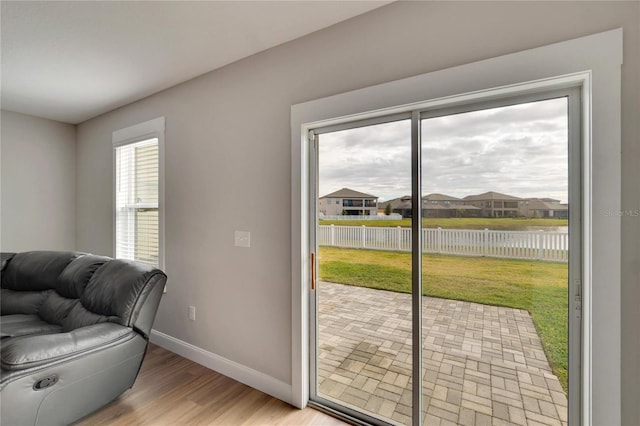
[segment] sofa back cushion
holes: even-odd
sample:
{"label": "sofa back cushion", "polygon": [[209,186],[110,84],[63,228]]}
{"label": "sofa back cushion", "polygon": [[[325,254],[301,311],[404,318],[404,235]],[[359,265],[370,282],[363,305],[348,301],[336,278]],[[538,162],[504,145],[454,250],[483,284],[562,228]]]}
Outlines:
{"label": "sofa back cushion", "polygon": [[79,299],[83,293],[91,278],[100,267],[111,260],[109,257],[99,256],[89,254],[76,259],[67,266],[60,274],[57,278],[56,285],[56,290],[59,295],[71,299]]}
{"label": "sofa back cushion", "polygon": [[[131,327],[137,327],[136,321],[141,320],[146,314],[141,312],[142,307],[152,291],[157,290],[159,286],[163,286],[167,276],[161,271],[149,265],[132,261],[120,259],[116,259],[108,262],[99,267],[90,279],[80,298],[80,302],[72,307],[62,324],[66,331],[84,326],[108,321]],[[153,317],[158,304],[149,304],[154,307]],[[141,332],[148,333],[148,329]]]}
{"label": "sofa back cushion", "polygon": [[2,255],[2,267],[1,284],[2,290],[0,310],[2,315],[21,314],[36,314],[50,295],[54,293],[59,275],[66,267],[84,254],[72,252],[40,251],[33,251],[14,254],[8,253]]}
{"label": "sofa back cushion", "polygon": [[71,321],[64,321],[75,305],[79,304],[79,299],[88,283],[95,272],[111,258],[89,254],[78,258],[71,262],[59,275],[56,282],[56,291],[51,293],[44,301],[37,314],[44,320],[53,324],[64,325]]}
{"label": "sofa back cushion", "polygon": [[84,255],[82,253],[72,252],[44,251],[31,251],[16,254],[8,261],[2,273],[1,282],[1,288],[19,291],[39,291],[55,289],[58,277],[63,270],[74,260]]}
{"label": "sofa back cushion", "polygon": [[75,300],[76,303],[73,304],[67,314],[62,320],[62,330],[66,332],[74,330],[78,328],[106,322],[110,322],[119,323],[117,316],[109,316],[97,314],[88,310],[81,304],[79,300]]}
{"label": "sofa back cushion", "polygon": [[54,291],[44,300],[37,313],[40,318],[45,321],[52,324],[63,325],[64,320],[75,305],[79,303],[79,299],[71,299],[63,297]]}
{"label": "sofa back cushion", "polygon": [[162,272],[147,264],[120,259],[116,259],[106,264],[95,273],[86,288],[81,298],[81,302],[83,306],[94,313],[101,315],[118,317],[121,325],[129,325],[131,318],[132,311],[144,287],[152,276]]}
{"label": "sofa back cushion", "polygon": [[2,288],[0,296],[0,311],[2,315],[25,314],[30,315],[37,314],[43,303],[54,290],[40,291],[18,291]]}

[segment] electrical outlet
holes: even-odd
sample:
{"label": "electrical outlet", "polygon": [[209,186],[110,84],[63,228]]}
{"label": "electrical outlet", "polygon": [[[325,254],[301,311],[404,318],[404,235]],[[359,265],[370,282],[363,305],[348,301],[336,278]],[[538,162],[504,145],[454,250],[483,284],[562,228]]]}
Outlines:
{"label": "electrical outlet", "polygon": [[196,310],[195,306],[189,306],[188,314],[189,318],[191,321],[195,321],[195,318]]}

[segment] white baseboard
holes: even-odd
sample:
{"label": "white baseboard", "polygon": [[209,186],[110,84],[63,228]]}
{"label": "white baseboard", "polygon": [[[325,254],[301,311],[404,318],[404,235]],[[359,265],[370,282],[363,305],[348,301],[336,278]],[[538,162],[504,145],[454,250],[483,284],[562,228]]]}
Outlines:
{"label": "white baseboard", "polygon": [[151,342],[168,350],[231,378],[283,401],[292,404],[291,400],[292,394],[292,386],[268,375],[220,356],[156,330],[152,330],[150,337]]}

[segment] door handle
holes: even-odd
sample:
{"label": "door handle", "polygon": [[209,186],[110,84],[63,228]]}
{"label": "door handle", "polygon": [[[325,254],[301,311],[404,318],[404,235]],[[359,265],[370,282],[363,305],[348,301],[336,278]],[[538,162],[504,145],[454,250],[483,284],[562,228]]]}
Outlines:
{"label": "door handle", "polygon": [[311,290],[315,290],[316,286],[316,269],[315,254],[316,253],[312,252],[310,262],[311,260]]}

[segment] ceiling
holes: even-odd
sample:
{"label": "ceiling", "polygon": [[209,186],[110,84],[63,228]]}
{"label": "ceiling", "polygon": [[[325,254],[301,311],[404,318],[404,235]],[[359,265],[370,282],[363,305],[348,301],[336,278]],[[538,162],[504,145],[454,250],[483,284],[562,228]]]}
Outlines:
{"label": "ceiling", "polygon": [[39,1],[35,2],[2,0],[1,5],[1,105],[3,109],[76,124],[266,49],[300,37],[384,5],[391,1],[161,1]]}

